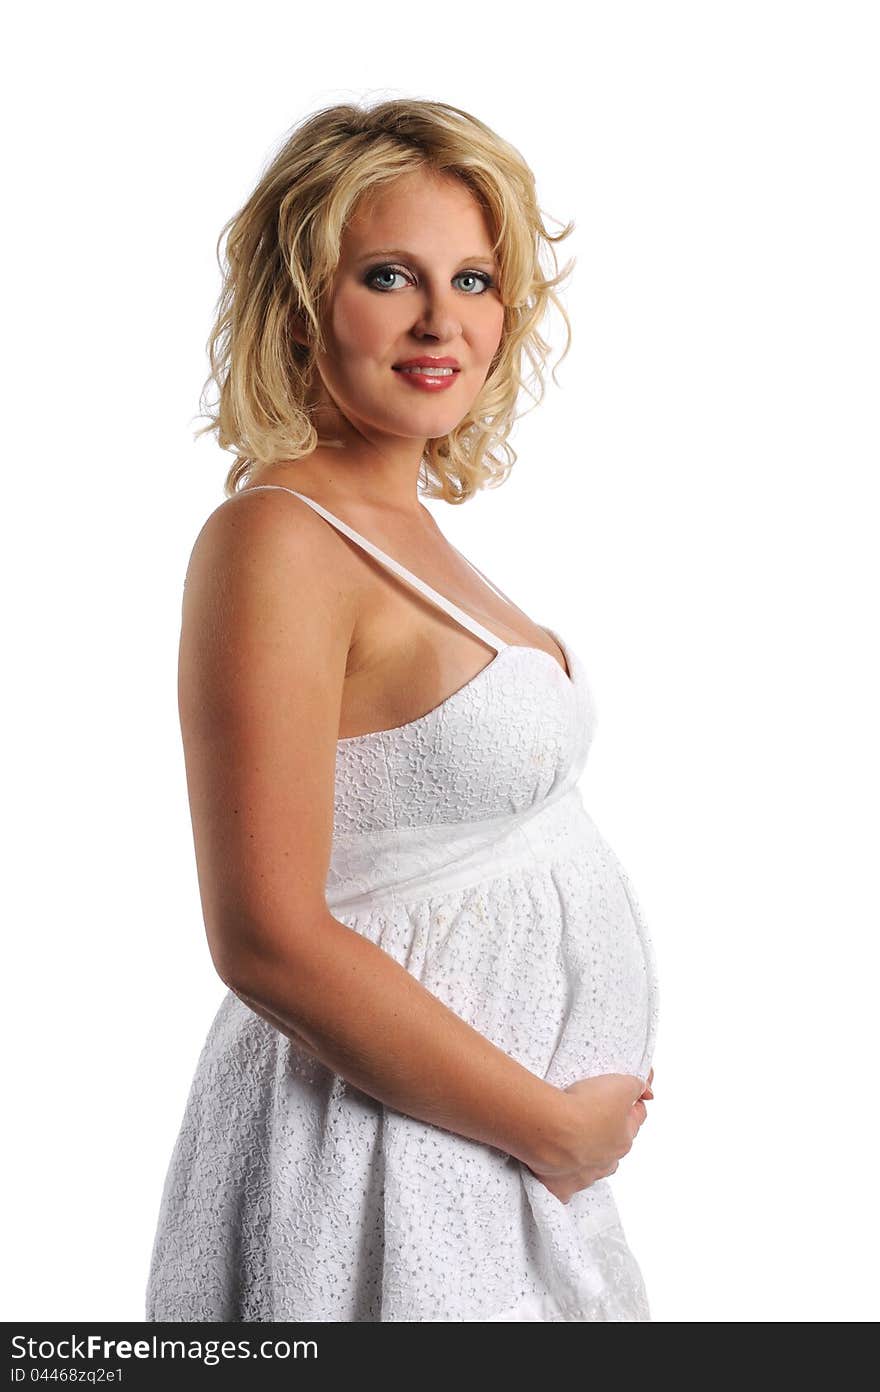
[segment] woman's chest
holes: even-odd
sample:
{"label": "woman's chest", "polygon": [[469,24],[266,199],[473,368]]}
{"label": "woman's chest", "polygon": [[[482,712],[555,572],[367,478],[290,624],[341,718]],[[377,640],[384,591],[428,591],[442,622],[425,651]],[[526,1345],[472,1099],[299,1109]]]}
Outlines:
{"label": "woman's chest", "polygon": [[503,649],[475,677],[426,715],[391,729],[338,741],[333,821],[338,834],[484,819],[522,811],[545,799],[585,759],[592,731],[589,706],[585,709],[580,689],[547,652],[513,646]]}

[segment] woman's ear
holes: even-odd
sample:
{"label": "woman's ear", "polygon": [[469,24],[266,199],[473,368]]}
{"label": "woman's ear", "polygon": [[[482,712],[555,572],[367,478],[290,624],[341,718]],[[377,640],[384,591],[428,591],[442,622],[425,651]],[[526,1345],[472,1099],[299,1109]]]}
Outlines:
{"label": "woman's ear", "polygon": [[290,331],[291,335],[296,342],[307,349],[310,345],[310,338],[304,321],[299,315],[292,315],[290,322]]}

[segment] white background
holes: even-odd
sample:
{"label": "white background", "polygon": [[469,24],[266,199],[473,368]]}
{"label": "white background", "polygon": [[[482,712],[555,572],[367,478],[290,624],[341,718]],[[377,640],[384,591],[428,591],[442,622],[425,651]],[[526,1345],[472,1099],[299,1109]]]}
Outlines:
{"label": "white background", "polygon": [[876,1319],[878,809],[877,516],[880,236],[877,6],[854,3],[610,3],[540,9],[481,3],[391,7],[212,4],[42,6],[15,19],[5,81],[4,313],[5,895],[6,1234],[3,1319],[140,1319],[161,1186],[201,1044],[225,988],[212,969],[200,914],[176,705],[177,645],[184,566],[230,461],[209,435],[193,442],[218,278],[215,239],[287,131],[317,106],[400,95],[445,100],[475,113],[516,145],[534,169],[549,226],[577,222],[559,257],[578,258],[565,298],[576,340],[542,406],[520,421],[512,441],[520,456],[508,484],[460,509],[433,504],[446,534],[538,621],[555,625],[581,653],[597,698],[600,722],[581,789],[590,812],[631,873],[653,937],[661,974],[661,1015],[650,1118],[613,1182],[628,1239],[643,1269],[655,1321],[862,1321]]}

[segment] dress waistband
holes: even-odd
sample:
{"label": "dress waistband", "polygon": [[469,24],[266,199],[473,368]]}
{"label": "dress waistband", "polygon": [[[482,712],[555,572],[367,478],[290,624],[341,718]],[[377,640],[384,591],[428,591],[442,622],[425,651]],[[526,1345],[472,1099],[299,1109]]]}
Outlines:
{"label": "dress waistband", "polygon": [[412,903],[505,874],[511,870],[568,856],[599,840],[598,830],[584,808],[578,787],[569,787],[518,813],[478,821],[399,828],[369,833],[350,833],[334,839],[326,886],[326,903],[331,910],[350,911]]}

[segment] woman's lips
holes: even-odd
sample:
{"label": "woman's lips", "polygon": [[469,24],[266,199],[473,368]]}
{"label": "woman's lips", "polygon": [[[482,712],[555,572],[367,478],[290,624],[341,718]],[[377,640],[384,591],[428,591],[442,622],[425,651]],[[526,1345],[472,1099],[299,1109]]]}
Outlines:
{"label": "woman's lips", "polygon": [[442,371],[400,367],[393,369],[398,377],[415,387],[424,391],[435,392],[446,390],[453,384],[460,372],[447,369]]}

